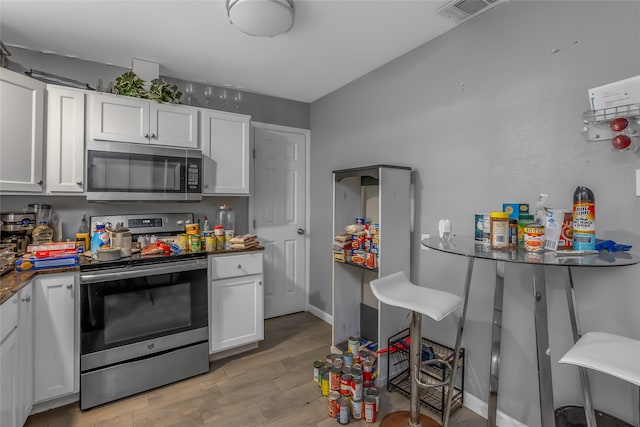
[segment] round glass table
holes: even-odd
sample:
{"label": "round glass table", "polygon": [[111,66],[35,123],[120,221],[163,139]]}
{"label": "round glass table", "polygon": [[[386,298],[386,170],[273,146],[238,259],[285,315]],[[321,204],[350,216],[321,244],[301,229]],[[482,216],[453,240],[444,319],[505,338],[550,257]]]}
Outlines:
{"label": "round glass table", "polygon": [[[500,353],[500,342],[501,338],[505,263],[513,263],[528,264],[532,266],[535,328],[538,370],[541,423],[543,427],[556,426],[552,386],[551,365],[549,349],[549,339],[545,274],[545,266],[566,266],[569,279],[565,288],[566,292],[574,343],[580,338],[581,334],[575,311],[575,302],[572,269],[576,268],[629,266],[640,263],[640,257],[627,252],[618,252],[600,251],[593,253],[579,253],[571,251],[556,251],[528,252],[522,248],[504,249],[492,249],[488,246],[476,241],[473,236],[454,236],[448,240],[435,237],[422,240],[421,244],[427,248],[455,255],[467,257],[468,261],[466,280],[464,290],[464,313],[467,305],[474,259],[494,260],[496,264],[496,283],[494,295],[493,318],[488,410],[488,426],[495,427],[496,423]],[[584,368],[579,368],[585,406],[591,416],[587,418],[587,425],[591,427],[596,425],[587,373]],[[461,322],[456,342],[460,339],[463,327]]]}

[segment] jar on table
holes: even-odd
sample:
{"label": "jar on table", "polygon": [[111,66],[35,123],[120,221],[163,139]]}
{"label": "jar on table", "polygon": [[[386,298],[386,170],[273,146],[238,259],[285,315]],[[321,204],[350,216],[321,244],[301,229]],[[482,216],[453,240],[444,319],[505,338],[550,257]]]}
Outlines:
{"label": "jar on table", "polygon": [[493,249],[503,249],[509,247],[509,214],[506,212],[496,212],[490,212],[490,247]]}
{"label": "jar on table", "polygon": [[215,250],[223,250],[225,245],[224,226],[222,225],[215,225],[214,228],[215,242],[216,240]]}

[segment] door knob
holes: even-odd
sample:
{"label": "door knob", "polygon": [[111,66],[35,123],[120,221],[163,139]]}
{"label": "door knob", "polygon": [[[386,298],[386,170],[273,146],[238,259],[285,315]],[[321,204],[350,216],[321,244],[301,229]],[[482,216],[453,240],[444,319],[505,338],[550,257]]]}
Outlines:
{"label": "door knob", "polygon": [[303,228],[298,228],[297,230],[297,234],[302,235],[306,232],[305,231]]}
{"label": "door knob", "polygon": [[21,300],[24,302],[30,302],[31,300],[30,296],[28,296],[24,298]]}

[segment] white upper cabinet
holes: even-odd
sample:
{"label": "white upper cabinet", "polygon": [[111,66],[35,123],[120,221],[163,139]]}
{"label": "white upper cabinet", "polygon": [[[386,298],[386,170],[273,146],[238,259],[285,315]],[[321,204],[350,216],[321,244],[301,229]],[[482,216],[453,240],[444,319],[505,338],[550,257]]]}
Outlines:
{"label": "white upper cabinet", "polygon": [[83,192],[84,160],[85,112],[85,91],[63,87],[47,85],[47,102],[46,177],[46,192],[51,193],[65,192],[76,193]]}
{"label": "white upper cabinet", "polygon": [[172,104],[162,104],[152,101],[130,97],[101,93],[92,94],[90,103],[91,107],[90,121],[91,129],[91,139],[96,140],[163,145],[168,146],[191,148],[198,148],[198,142],[197,109],[192,107]]}
{"label": "white upper cabinet", "polygon": [[250,116],[211,110],[201,110],[201,131],[203,158],[203,194],[250,194]]}
{"label": "white upper cabinet", "polygon": [[0,116],[2,124],[0,126],[0,191],[42,192],[44,184],[43,180],[44,122],[44,100],[45,84],[29,77],[4,69],[0,69]]}

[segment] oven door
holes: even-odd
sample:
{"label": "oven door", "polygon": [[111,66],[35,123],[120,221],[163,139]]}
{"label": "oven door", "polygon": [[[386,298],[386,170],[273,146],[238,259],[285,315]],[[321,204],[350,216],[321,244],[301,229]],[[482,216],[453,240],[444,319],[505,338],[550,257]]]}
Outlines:
{"label": "oven door", "polygon": [[81,272],[81,371],[90,370],[208,340],[207,263],[205,259],[185,260],[117,269],[112,271]]}
{"label": "oven door", "polygon": [[201,181],[202,153],[196,150],[152,146],[141,144],[100,142],[88,141],[87,146],[87,199],[100,201],[123,200],[201,200]]}

